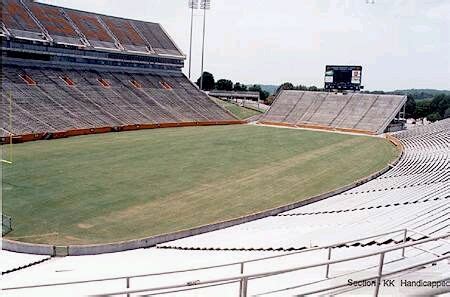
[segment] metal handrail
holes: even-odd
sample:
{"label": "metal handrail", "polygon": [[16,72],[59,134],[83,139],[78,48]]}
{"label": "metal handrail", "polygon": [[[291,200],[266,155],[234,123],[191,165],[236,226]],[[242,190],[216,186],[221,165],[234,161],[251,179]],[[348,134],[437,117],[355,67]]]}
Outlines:
{"label": "metal handrail", "polygon": [[[380,278],[380,280],[383,278],[390,276],[409,270],[423,266],[441,261],[448,259],[450,259],[450,255],[442,257],[441,257],[437,259],[429,260],[404,268],[395,270],[388,273],[383,273],[379,276],[364,278],[356,280],[356,282],[362,281],[366,281]],[[314,294],[318,293],[332,290],[348,286],[348,281],[344,284],[338,285],[317,290],[304,293],[300,295],[294,295],[297,296],[301,296]],[[378,283],[379,285],[379,280]]]}
{"label": "metal handrail", "polygon": [[[251,279],[283,274],[296,271],[322,266],[340,263],[380,255],[380,259],[379,272],[377,276],[369,278],[370,279],[378,278],[378,285],[381,278],[392,274],[393,273],[383,274],[382,270],[384,259],[384,255],[389,252],[414,246],[450,237],[450,233],[447,234],[435,237],[433,237],[409,243],[405,243],[378,251],[356,256],[349,257],[335,260],[330,260],[313,264],[298,266],[280,270],[250,274],[243,274],[231,277],[203,281],[197,280],[191,283],[149,288],[141,289],[129,289],[122,291],[111,292],[103,294],[91,295],[92,296],[109,296],[156,291],[181,288],[185,287],[196,286],[221,283],[234,281],[237,282],[242,282],[242,287],[241,296],[246,296],[247,283]],[[425,262],[426,263],[432,263],[450,258],[450,255]],[[402,271],[409,270],[417,266],[426,265],[426,264],[421,263],[421,265],[405,268],[398,271],[397,273]],[[326,291],[334,288],[327,288],[320,291]],[[377,291],[377,293],[379,288],[378,286]]]}
{"label": "metal handrail", "polygon": [[323,246],[315,247],[298,251],[287,253],[280,255],[276,255],[229,263],[200,267],[189,269],[178,270],[155,273],[131,275],[106,278],[101,278],[85,280],[43,284],[12,287],[2,288],[2,290],[13,290],[35,288],[43,287],[67,285],[97,282],[120,280],[126,280],[127,288],[129,287],[129,283],[131,279],[136,278],[148,277],[190,272],[219,268],[237,265],[240,265],[241,273],[243,273],[243,264],[267,260],[289,256],[297,254],[315,251],[323,249],[329,249],[328,253],[331,254],[331,248],[372,238],[376,238],[395,233],[400,233],[401,231],[404,235],[404,242],[406,242],[406,234],[408,230],[405,228],[378,234],[360,238],[348,241],[335,243]]}

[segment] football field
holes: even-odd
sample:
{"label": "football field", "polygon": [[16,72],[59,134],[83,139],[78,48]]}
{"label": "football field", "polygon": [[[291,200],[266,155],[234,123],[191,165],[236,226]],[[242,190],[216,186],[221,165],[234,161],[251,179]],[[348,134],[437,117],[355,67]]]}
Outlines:
{"label": "football field", "polygon": [[237,217],[300,200],[343,186],[383,168],[398,155],[397,149],[383,138],[247,125],[173,128],[91,135],[46,141],[32,142],[14,145],[14,164],[3,164],[3,211],[13,218],[13,230],[6,238],[35,243],[72,244],[106,243],[139,238],[179,230]]}

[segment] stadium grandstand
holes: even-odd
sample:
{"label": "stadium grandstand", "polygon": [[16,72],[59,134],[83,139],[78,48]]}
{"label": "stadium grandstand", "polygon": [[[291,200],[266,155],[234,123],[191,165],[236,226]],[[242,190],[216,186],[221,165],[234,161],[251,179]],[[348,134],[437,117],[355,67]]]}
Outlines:
{"label": "stadium grandstand", "polygon": [[[450,258],[449,225],[450,213],[448,201],[450,197],[449,180],[449,166],[450,120],[447,119],[424,127],[395,134],[392,140],[403,146],[404,151],[398,163],[393,168],[374,180],[329,198],[262,219],[213,232],[161,244],[154,248],[109,254],[58,258],[53,258],[43,266],[17,271],[15,277],[4,275],[4,296],[23,296],[23,294],[119,296],[125,294],[175,296],[301,296],[319,294],[334,295],[363,295],[398,296],[403,295],[430,296],[448,292],[448,285],[394,288],[375,285],[384,279],[428,281],[430,277],[435,281],[448,281],[448,262]],[[10,270],[29,263],[47,261],[50,256],[30,255],[24,258],[18,254],[5,252],[4,257]],[[101,263],[109,267],[108,277],[99,278]],[[369,282],[367,286],[356,286],[349,284],[348,280]],[[42,275],[46,275],[47,282],[38,281]],[[66,271],[70,267],[63,277],[58,271]]]}
{"label": "stadium grandstand", "polygon": [[213,101],[181,73],[185,57],[165,31],[160,24],[125,19],[95,14],[23,0],[4,0],[2,4],[1,35],[2,43],[2,71],[1,75],[2,97],[1,113],[3,120],[2,137],[14,135],[14,141],[45,139],[92,133],[185,124],[214,123],[233,123],[237,120]]}
{"label": "stadium grandstand", "polygon": [[[3,203],[0,266],[2,274],[2,296],[347,296],[431,296],[450,293],[450,118],[402,132],[406,96],[283,90],[264,114],[255,116],[262,125],[244,124],[201,90],[182,73],[185,56],[160,24],[103,15],[39,3],[31,0],[1,0],[1,29],[2,51],[1,89],[2,99],[0,105],[2,157],[15,156],[1,162]],[[243,124],[234,126],[177,128],[77,137],[52,141],[23,142],[89,134],[169,127],[222,125]],[[248,208],[241,212],[226,213],[248,203],[246,199],[256,187],[262,188]],[[236,93],[221,93],[247,107],[245,96],[236,100]],[[294,200],[274,199],[278,192],[292,194]],[[316,192],[303,186],[304,180],[323,190]],[[18,228],[26,225],[39,228],[17,234]],[[203,215],[210,216],[209,221],[186,221]],[[377,160],[374,151],[384,156],[392,154],[392,158]],[[313,129],[361,133],[324,133]],[[365,166],[362,160],[374,161],[378,167]],[[337,176],[349,178],[344,182],[330,180]],[[258,160],[258,167],[247,160],[251,157]],[[264,125],[284,126],[291,129],[278,129]],[[274,203],[264,208],[257,208],[268,201]],[[86,242],[79,234],[93,236]],[[44,219],[33,219],[36,214],[44,214]],[[229,194],[212,198],[214,192]],[[69,228],[67,235],[56,227]],[[150,234],[148,228],[162,227]],[[119,229],[128,236],[119,238]],[[351,170],[365,173],[357,177]],[[271,157],[273,151],[284,153]],[[383,284],[394,281],[395,287]],[[194,153],[183,153],[190,147]],[[42,175],[51,170],[54,175]]]}
{"label": "stadium grandstand", "polygon": [[277,95],[270,109],[259,121],[263,123],[327,129],[333,129],[347,131],[360,132],[372,134],[380,134],[384,132],[394,132],[403,129],[404,108],[406,103],[406,96],[390,95],[382,95],[355,93],[316,92],[288,90],[281,90]]}

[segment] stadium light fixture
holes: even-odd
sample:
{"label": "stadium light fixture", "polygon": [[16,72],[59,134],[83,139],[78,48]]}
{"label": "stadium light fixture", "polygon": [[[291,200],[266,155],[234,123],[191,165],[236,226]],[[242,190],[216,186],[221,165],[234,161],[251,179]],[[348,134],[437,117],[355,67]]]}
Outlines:
{"label": "stadium light fixture", "polygon": [[203,88],[203,84],[204,64],[204,53],[205,39],[206,19],[206,10],[209,10],[211,7],[211,0],[201,0],[200,4],[200,8],[203,9],[203,31],[202,50],[201,67],[200,86],[201,91]]}
{"label": "stadium light fixture", "polygon": [[192,47],[193,29],[193,25],[194,9],[198,9],[199,5],[198,0],[189,0],[188,5],[191,10],[191,20],[190,35],[190,39],[189,58],[189,72],[188,76],[190,80],[191,77],[191,72],[192,54]]}

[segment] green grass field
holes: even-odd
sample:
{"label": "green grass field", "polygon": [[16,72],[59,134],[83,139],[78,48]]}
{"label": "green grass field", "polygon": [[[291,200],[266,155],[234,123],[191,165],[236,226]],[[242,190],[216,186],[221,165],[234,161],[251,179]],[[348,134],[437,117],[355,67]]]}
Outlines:
{"label": "green grass field", "polygon": [[380,138],[246,125],[173,128],[82,136],[56,140],[25,143],[14,146],[14,164],[3,166],[3,211],[14,218],[14,230],[6,236],[16,240],[39,243],[66,244],[82,244],[111,242],[144,237],[188,228],[244,215],[292,202],[342,186],[383,168],[398,155],[396,148],[384,139]]}
{"label": "green grass field", "polygon": [[243,107],[233,103],[222,100],[217,98],[211,97],[214,101],[218,104],[237,117],[238,119],[243,120],[249,118],[253,116],[262,114],[263,112],[262,111],[258,111],[250,108]]}

